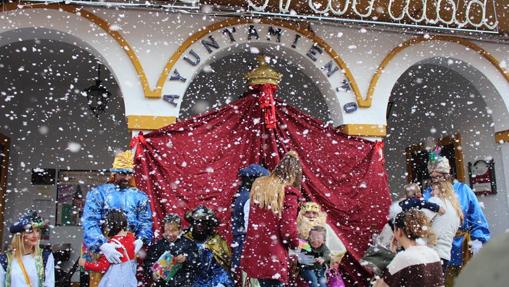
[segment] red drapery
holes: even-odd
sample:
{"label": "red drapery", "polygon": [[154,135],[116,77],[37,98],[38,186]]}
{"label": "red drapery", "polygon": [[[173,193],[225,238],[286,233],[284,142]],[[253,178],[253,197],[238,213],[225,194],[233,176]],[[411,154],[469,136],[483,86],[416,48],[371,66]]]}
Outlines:
{"label": "red drapery", "polygon": [[363,254],[373,233],[378,232],[386,221],[386,213],[390,204],[390,197],[382,152],[383,144],[349,137],[288,105],[276,100],[275,105],[276,127],[265,125],[266,115],[260,106],[259,96],[251,92],[240,99],[217,110],[182,121],[145,135],[133,138],[137,148],[135,164],[137,186],[149,195],[154,213],[154,229],[160,232],[162,216],[170,212],[181,215],[201,203],[215,210],[221,222],[220,232],[230,239],[230,208],[234,195],[238,188],[237,173],[239,169],[252,163],[259,163],[272,169],[284,153],[290,150],[296,150],[301,158],[304,172],[303,193],[306,198],[318,202],[328,214],[328,222],[337,233],[348,249],[348,253],[342,263],[342,269],[349,285],[364,286],[367,274],[357,261]]}

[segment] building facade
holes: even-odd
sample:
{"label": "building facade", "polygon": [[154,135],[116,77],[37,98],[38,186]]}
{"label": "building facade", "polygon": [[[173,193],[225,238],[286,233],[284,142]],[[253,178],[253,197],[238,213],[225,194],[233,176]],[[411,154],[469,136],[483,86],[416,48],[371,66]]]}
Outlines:
{"label": "building facade", "polygon": [[[0,136],[2,148],[3,221],[10,222],[21,211],[34,206],[45,214],[55,226],[48,239],[53,243],[71,243],[74,250],[80,250],[80,221],[69,219],[79,217],[79,211],[62,203],[78,199],[72,185],[84,184],[87,179],[64,182],[74,172],[110,168],[115,150],[128,148],[130,137],[141,131],[148,132],[234,100],[245,91],[244,74],[256,65],[256,54],[270,56],[272,66],[283,74],[278,97],[350,135],[385,141],[385,157],[392,193],[396,198],[408,180],[419,179],[419,152],[438,140],[452,146],[455,176],[469,183],[480,159],[492,166],[495,178],[488,182],[491,192],[479,196],[494,234],[500,234],[509,228],[509,59],[509,45],[504,35],[506,19],[499,19],[499,34],[467,33],[373,25],[367,23],[323,21],[318,18],[299,20],[283,15],[240,17],[242,12],[215,13],[214,6],[196,3],[185,9],[99,5],[80,6],[67,4],[13,3],[4,5],[0,15],[0,66],[2,84],[0,88]],[[95,83],[99,66],[102,84],[111,94],[103,102],[87,98],[83,90]],[[54,169],[56,180],[45,184],[34,184],[33,174],[39,169]]]}

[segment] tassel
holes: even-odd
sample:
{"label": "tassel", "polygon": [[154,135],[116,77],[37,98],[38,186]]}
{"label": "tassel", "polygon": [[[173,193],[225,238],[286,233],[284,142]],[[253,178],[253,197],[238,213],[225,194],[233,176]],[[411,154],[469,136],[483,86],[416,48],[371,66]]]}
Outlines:
{"label": "tassel", "polygon": [[260,91],[260,95],[259,100],[260,106],[264,113],[264,121],[267,129],[272,129],[276,128],[276,124],[277,120],[276,121],[275,103],[274,96],[277,90],[277,86],[273,84],[265,84],[261,85],[257,85],[252,88],[256,89]]}
{"label": "tassel", "polygon": [[142,145],[146,144],[146,140],[142,131],[140,131],[138,135],[132,138],[130,142],[130,148],[132,149],[136,147],[135,158],[142,153],[143,153],[143,149]]}

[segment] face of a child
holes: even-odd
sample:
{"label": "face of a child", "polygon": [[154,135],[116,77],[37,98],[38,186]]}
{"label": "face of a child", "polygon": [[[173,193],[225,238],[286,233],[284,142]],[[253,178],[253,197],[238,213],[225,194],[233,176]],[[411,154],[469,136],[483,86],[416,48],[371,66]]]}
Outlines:
{"label": "face of a child", "polygon": [[440,187],[437,185],[433,185],[432,188],[432,195],[434,196],[438,196],[440,193]]}
{"label": "face of a child", "polygon": [[325,241],[325,237],[323,233],[322,232],[312,231],[311,231],[309,235],[309,242],[312,247],[316,249],[321,247],[324,243]]}
{"label": "face of a child", "polygon": [[38,229],[34,229],[23,233],[23,242],[25,246],[25,247],[34,248],[38,245],[41,235],[41,231]]}
{"label": "face of a child", "polygon": [[419,189],[419,191],[416,191],[415,195],[417,198],[421,198],[422,197],[422,193]]}
{"label": "face of a child", "polygon": [[330,268],[334,270],[338,270],[339,266],[339,262],[338,261],[334,261],[331,265],[331,266]]}
{"label": "face of a child", "polygon": [[180,234],[180,226],[176,224],[172,223],[166,223],[164,227],[164,233],[163,235],[168,241],[173,242],[177,239],[179,234]]}

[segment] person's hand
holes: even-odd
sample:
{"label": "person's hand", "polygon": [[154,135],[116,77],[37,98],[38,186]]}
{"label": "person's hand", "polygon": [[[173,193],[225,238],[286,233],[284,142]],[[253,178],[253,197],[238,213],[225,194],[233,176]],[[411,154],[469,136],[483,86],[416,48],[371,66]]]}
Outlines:
{"label": "person's hand", "polygon": [[136,239],[134,243],[135,245],[135,254],[136,254],[140,251],[143,246],[143,241],[140,239]]}
{"label": "person's hand", "polygon": [[177,263],[181,263],[185,262],[186,258],[186,256],[184,255],[179,255],[175,257],[175,259]]}
{"label": "person's hand", "polygon": [[315,262],[321,265],[323,265],[325,261],[323,258],[319,257],[320,258],[316,258]]}
{"label": "person's hand", "polygon": [[116,250],[116,248],[120,248],[121,246],[117,244],[111,243],[105,243],[100,246],[100,249],[102,253],[110,263],[115,264],[121,263],[122,254]]}
{"label": "person's hand", "polygon": [[471,250],[474,256],[475,255],[480,251],[482,247],[482,243],[481,241],[476,239],[476,240],[471,241]]}
{"label": "person's hand", "polygon": [[444,208],[440,207],[438,213],[441,215],[445,214],[445,212],[446,212]]}
{"label": "person's hand", "polygon": [[79,258],[79,266],[80,266],[84,267],[86,262],[87,261],[83,258]]}

